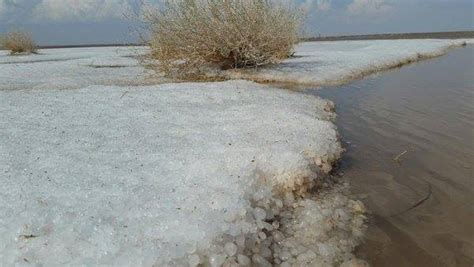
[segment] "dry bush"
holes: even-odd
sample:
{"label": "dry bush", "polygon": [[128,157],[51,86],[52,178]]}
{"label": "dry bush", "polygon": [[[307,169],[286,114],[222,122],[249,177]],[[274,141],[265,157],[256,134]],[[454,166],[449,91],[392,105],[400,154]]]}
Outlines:
{"label": "dry bush", "polygon": [[5,49],[10,51],[11,54],[28,53],[36,53],[37,47],[32,37],[29,33],[18,31],[13,31],[8,33],[1,37],[0,42],[0,46]]}
{"label": "dry bush", "polygon": [[156,10],[150,9],[145,12],[144,16],[151,32],[149,44],[151,51],[151,59],[155,61],[159,71],[169,76],[187,79],[201,79],[205,73],[204,69],[210,66],[216,66],[222,69],[233,68],[252,67],[281,62],[291,54],[293,47],[297,42],[301,20],[301,14],[287,2],[276,0],[167,0],[161,9]]}

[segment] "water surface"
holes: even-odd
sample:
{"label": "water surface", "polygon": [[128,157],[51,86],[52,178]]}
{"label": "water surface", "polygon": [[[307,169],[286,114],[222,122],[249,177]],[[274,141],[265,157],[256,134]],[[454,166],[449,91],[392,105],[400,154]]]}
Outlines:
{"label": "water surface", "polygon": [[366,259],[374,266],[474,266],[474,260],[474,102],[474,46],[469,46],[451,51],[448,55],[387,72],[341,87],[324,88],[309,92],[334,101],[337,107],[338,125],[347,150],[341,165],[341,170],[350,181],[353,193],[360,197],[372,212],[366,241],[358,251],[359,256]]}

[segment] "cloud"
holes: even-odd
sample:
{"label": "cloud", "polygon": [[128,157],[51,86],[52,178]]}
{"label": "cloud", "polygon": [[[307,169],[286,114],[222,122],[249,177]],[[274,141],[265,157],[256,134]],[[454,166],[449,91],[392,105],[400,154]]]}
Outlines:
{"label": "cloud", "polygon": [[332,0],[305,0],[301,5],[304,10],[309,11],[313,10],[313,6],[317,11],[328,11],[330,8],[331,10]]}
{"label": "cloud", "polygon": [[323,11],[329,11],[327,10],[331,9],[331,4],[332,6],[331,0],[316,0],[316,6],[318,10]]}
{"label": "cloud", "polygon": [[44,21],[101,21],[107,19],[120,19],[124,18],[124,15],[131,12],[132,8],[127,0],[44,0],[36,6],[32,11],[33,18],[37,20]]}
{"label": "cloud", "polygon": [[376,16],[380,16],[385,15],[393,10],[393,7],[389,4],[384,1],[386,0],[352,0],[354,1],[347,6],[347,11],[352,15]]}
{"label": "cloud", "polygon": [[32,8],[42,0],[0,0],[0,21],[3,22],[8,22],[8,21],[24,17],[27,17],[27,15]]}

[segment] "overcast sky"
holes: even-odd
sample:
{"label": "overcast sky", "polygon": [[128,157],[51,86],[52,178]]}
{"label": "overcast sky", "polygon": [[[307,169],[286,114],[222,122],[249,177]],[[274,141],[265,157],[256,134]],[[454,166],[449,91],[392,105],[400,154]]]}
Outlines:
{"label": "overcast sky", "polygon": [[[466,30],[473,30],[474,0],[296,0],[295,3],[308,10],[309,14],[305,32],[309,35],[332,35],[400,32],[451,31]],[[42,45],[112,43],[124,43],[136,41],[134,31],[136,24],[129,17],[139,8],[141,0],[0,0],[0,32],[4,32],[10,29],[22,29],[32,32],[38,43]],[[155,3],[160,0],[146,0]]]}

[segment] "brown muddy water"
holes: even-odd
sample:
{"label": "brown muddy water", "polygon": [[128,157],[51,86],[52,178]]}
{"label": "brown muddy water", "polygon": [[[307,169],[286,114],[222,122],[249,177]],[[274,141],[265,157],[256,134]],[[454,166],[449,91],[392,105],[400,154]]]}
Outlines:
{"label": "brown muddy water", "polygon": [[374,266],[474,266],[474,67],[474,45],[450,51],[447,55],[387,72],[344,86],[311,90],[309,92],[334,101],[337,108],[339,130],[347,151],[341,163],[340,170],[350,182],[354,194],[363,201],[371,212],[369,216],[369,227],[365,243],[359,248],[357,254]]}

